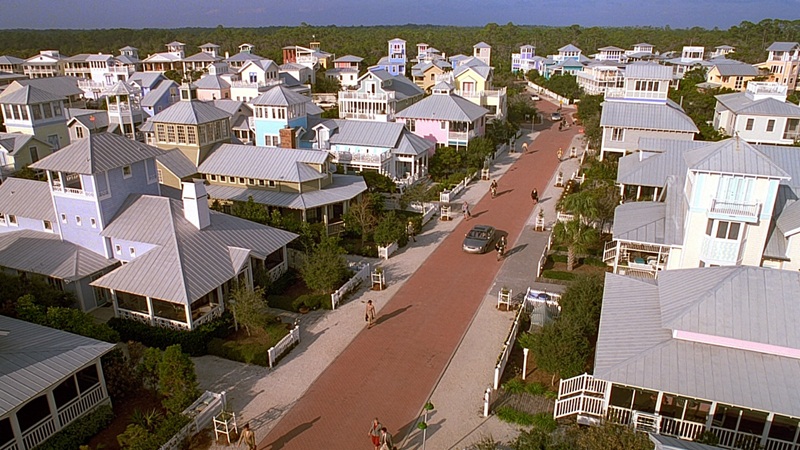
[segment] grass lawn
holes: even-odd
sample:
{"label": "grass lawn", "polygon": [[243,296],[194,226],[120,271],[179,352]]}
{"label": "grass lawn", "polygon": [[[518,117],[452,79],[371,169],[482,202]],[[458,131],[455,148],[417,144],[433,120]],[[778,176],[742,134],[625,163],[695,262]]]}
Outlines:
{"label": "grass lawn", "polygon": [[213,338],[208,346],[209,354],[236,361],[264,366],[268,366],[268,349],[272,347],[288,334],[292,324],[281,323],[279,318],[271,317],[263,327],[251,329],[249,336],[244,326],[224,339]]}
{"label": "grass lawn", "polygon": [[577,276],[582,275],[601,274],[612,269],[597,258],[593,257],[580,258],[576,260],[572,271],[566,271],[566,264],[567,256],[559,254],[552,254],[547,257],[541,278],[565,281],[571,281]]}

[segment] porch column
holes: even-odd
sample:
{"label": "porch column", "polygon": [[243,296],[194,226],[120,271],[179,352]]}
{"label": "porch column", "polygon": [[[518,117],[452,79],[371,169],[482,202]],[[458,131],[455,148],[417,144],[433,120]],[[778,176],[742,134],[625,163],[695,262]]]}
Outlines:
{"label": "porch column", "polygon": [[655,414],[660,414],[660,409],[663,399],[663,395],[664,395],[663,391],[659,391],[657,395],[655,410]]}
{"label": "porch column", "polygon": [[653,201],[656,201],[657,197],[658,199],[659,188],[655,186],[654,191]]}
{"label": "porch column", "polygon": [[185,306],[186,322],[188,326],[188,329],[191,330],[193,329],[193,324],[191,308],[191,304],[187,303]]}
{"label": "porch column", "polygon": [[16,413],[8,415],[10,422],[12,430],[13,435],[18,448],[25,448],[23,440],[23,434],[19,426],[19,423],[17,418]]}
{"label": "porch column", "polygon": [[641,185],[640,185],[638,186],[637,187],[636,200],[638,201],[640,199],[641,193]]}
{"label": "porch column", "polygon": [[603,413],[603,417],[607,416],[608,407],[610,403],[611,389],[612,391],[613,383],[611,382],[606,382],[606,389],[604,394]]}
{"label": "porch column", "polygon": [[112,297],[112,305],[114,313],[114,317],[119,317],[119,313],[117,299],[116,293],[114,289],[109,289],[110,292]]}
{"label": "porch column", "polygon": [[624,184],[620,184],[620,196],[623,201],[624,201],[624,196],[625,186]]}
{"label": "porch column", "polygon": [[616,248],[616,252],[614,260],[613,271],[612,273],[617,274],[621,248],[621,243],[618,239],[617,241]]}
{"label": "porch column", "polygon": [[767,441],[772,422],[773,422],[775,414],[772,412],[770,412],[765,423],[764,429],[762,433],[760,444],[762,447],[766,446]]}
{"label": "porch column", "polygon": [[149,317],[150,319],[150,324],[153,325],[155,324],[154,315],[154,311],[153,307],[152,298],[148,296],[147,295],[146,299]]}
{"label": "porch column", "polygon": [[713,401],[711,405],[706,422],[705,427],[706,425],[706,430],[710,430],[712,426],[713,420],[715,413],[717,405],[717,402]]}
{"label": "porch column", "polygon": [[[50,415],[53,419],[54,426],[56,431],[58,431],[62,428],[62,424],[60,422],[58,415],[58,411],[53,394],[52,389],[49,389],[46,393],[46,397],[48,402],[50,411]],[[74,375],[72,375],[72,376],[74,380]]]}
{"label": "porch column", "polygon": [[221,306],[223,311],[225,310],[223,291],[222,285],[221,285],[216,288],[218,302],[220,306]]}

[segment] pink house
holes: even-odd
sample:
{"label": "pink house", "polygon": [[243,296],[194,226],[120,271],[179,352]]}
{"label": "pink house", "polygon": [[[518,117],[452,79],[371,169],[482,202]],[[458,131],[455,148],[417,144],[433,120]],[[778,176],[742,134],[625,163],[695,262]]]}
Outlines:
{"label": "pink house", "polygon": [[445,83],[440,83],[433,87],[433,94],[401,111],[395,114],[397,122],[403,123],[408,130],[419,136],[436,143],[438,147],[448,146],[457,147],[466,147],[470,139],[483,136],[485,132],[486,117],[488,110],[452,93],[452,87]]}

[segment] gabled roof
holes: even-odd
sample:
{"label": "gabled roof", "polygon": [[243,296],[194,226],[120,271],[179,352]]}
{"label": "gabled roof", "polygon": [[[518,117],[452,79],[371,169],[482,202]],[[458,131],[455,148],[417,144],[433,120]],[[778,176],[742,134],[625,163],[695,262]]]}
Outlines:
{"label": "gabled roof", "polygon": [[110,133],[97,133],[76,141],[56,152],[31,165],[32,168],[39,169],[84,174],[93,174],[102,173],[112,169],[119,168],[154,157],[162,153],[160,149],[134,141],[122,136]]}
{"label": "gabled roof", "polygon": [[213,75],[207,74],[195,82],[194,81],[194,85],[199,89],[227,89],[231,87],[230,83],[226,79],[221,76],[217,75]]}
{"label": "gabled roof", "polygon": [[744,174],[772,178],[789,178],[789,174],[763,153],[747,142],[738,138],[732,138],[716,142],[684,154],[689,170],[708,172],[732,174]]}
{"label": "gabled roof", "polygon": [[268,71],[272,65],[273,69],[277,71],[279,68],[277,64],[273,61],[269,59],[249,59],[241,68],[238,73],[243,73],[248,67],[253,66],[257,67],[263,71]]}
{"label": "gabled roof", "polygon": [[643,79],[666,80],[672,80],[672,70],[670,67],[655,63],[643,62],[631,63],[625,67],[625,78]]}
{"label": "gabled roof", "polygon": [[200,46],[198,47],[202,49],[205,48],[222,48],[218,45],[213,43],[208,42],[210,43],[206,43]]}
{"label": "gabled roof", "polygon": [[240,52],[228,58],[226,61],[230,62],[247,61],[251,61],[264,60],[265,58],[261,56],[255,54],[244,52]]}
{"label": "gabled roof", "polygon": [[140,103],[142,107],[153,107],[165,97],[169,97],[171,88],[175,88],[176,98],[178,94],[177,91],[179,87],[175,81],[169,80],[162,80],[155,88],[150,90],[142,99]]}
{"label": "gabled roof", "polygon": [[286,71],[308,70],[311,70],[306,66],[301,64],[293,63],[287,63],[279,66],[279,70]]}
{"label": "gabled roof", "polygon": [[296,238],[296,234],[266,226],[215,211],[210,211],[210,225],[202,229],[198,229],[185,219],[182,202],[164,197],[141,195],[130,195],[114,219],[103,231],[101,235],[112,238],[155,245],[151,249],[119,268],[94,281],[92,285],[164,300],[175,303],[188,304],[198,299],[235,276],[230,248],[248,249],[257,256],[264,258]]}
{"label": "gabled roof", "polygon": [[103,95],[132,95],[137,94],[141,92],[138,86],[134,87],[130,85],[124,81],[118,81],[112,86],[103,91]]}
{"label": "gabled roof", "polygon": [[389,122],[356,121],[344,120],[336,120],[338,127],[338,131],[331,135],[330,140],[331,144],[356,145],[368,147],[394,148],[398,143],[400,137],[404,129],[404,125],[400,123]]}
{"label": "gabled roof", "polygon": [[0,329],[9,332],[0,338],[0,384],[3,393],[0,397],[0,416],[5,416],[25,403],[55,386],[68,376],[115,348],[112,344],[0,315]]}
{"label": "gabled roof", "polygon": [[53,222],[56,220],[56,215],[53,209],[52,199],[50,189],[46,181],[44,182],[11,177],[6,179],[0,187],[0,212],[26,218],[38,220],[47,220]]}
{"label": "gabled roof", "polygon": [[479,48],[477,49],[484,48],[491,48],[491,46],[490,45],[486,43],[481,41],[473,46],[473,48]]}
{"label": "gabled roof", "polygon": [[699,133],[698,129],[690,117],[688,117],[678,105],[670,100],[665,103],[646,103],[607,100],[602,103],[601,127],[616,127],[663,131],[673,131],[689,133]]}
{"label": "gabled roof", "polygon": [[241,113],[248,116],[252,115],[252,111],[248,105],[244,101],[229,99],[218,99],[210,101],[215,107],[228,113],[231,117],[237,114],[237,113]]}
{"label": "gabled roof", "polygon": [[198,173],[198,169],[178,148],[160,153],[156,158],[157,162],[161,164],[175,176],[181,179]]}
{"label": "gabled roof", "polygon": [[249,178],[291,182],[303,182],[321,179],[328,176],[312,168],[308,164],[325,165],[329,157],[327,151],[313,150],[289,149],[272,147],[250,146],[231,144],[222,144],[208,155],[198,168],[198,172],[205,174],[211,174]]}
{"label": "gabled roof", "polygon": [[463,64],[456,67],[453,71],[453,76],[458,77],[465,73],[465,72],[472,71],[479,75],[482,79],[487,80],[491,76],[492,72],[492,68],[488,66],[484,65],[475,65]]}
{"label": "gabled roof", "polygon": [[26,61],[25,60],[20,58],[15,57],[6,55],[2,55],[4,56],[0,56],[0,64],[5,65],[17,65],[21,64]]}
{"label": "gabled roof", "polygon": [[222,60],[220,56],[215,57],[205,52],[200,52],[184,58],[182,61],[187,62],[204,62],[208,63]]}
{"label": "gabled roof", "polygon": [[393,154],[415,156],[430,152],[435,148],[435,143],[417,135],[404,129],[400,139],[400,142],[394,151],[393,149]]}
{"label": "gabled roof", "polygon": [[192,125],[201,124],[212,122],[230,117],[228,113],[214,106],[211,102],[206,102],[193,100],[191,101],[177,101],[159,113],[152,117],[152,122],[157,123],[192,124]]}
{"label": "gabled roof", "polygon": [[51,102],[62,101],[64,98],[31,86],[24,86],[15,81],[4,90],[0,95],[0,104],[30,105]]}
{"label": "gabled roof", "polygon": [[[84,278],[117,264],[115,260],[106,258],[83,247],[68,241],[62,240],[58,234],[25,229],[0,234],[0,266],[25,272],[29,272],[60,279],[71,282]],[[48,206],[52,207],[52,200],[49,200]]]}
{"label": "gabled roof", "polygon": [[557,50],[561,53],[572,52],[581,52],[581,49],[572,44],[568,44],[568,45],[562,47]]}
{"label": "gabled roof", "polygon": [[[721,76],[755,76],[759,75],[759,70],[754,66],[746,63],[734,62],[729,60],[729,61],[722,63],[718,63],[714,65]],[[718,62],[714,60],[713,62]]]}
{"label": "gabled roof", "polygon": [[71,127],[73,123],[77,122],[81,124],[85,127],[91,130],[103,131],[103,130],[108,128],[109,124],[109,117],[106,111],[101,111],[85,110],[88,112],[74,115],[67,123],[67,127]]}
{"label": "gabled roof", "polygon": [[65,99],[72,96],[81,96],[85,93],[78,86],[78,79],[71,76],[59,76],[57,77],[52,77],[18,80],[17,82],[25,86],[31,86],[61,97]]}
{"label": "gabled roof", "polygon": [[403,110],[396,113],[396,117],[401,118],[407,118],[426,119],[442,121],[453,121],[472,122],[485,115],[490,111],[469,101],[457,95],[434,94],[425,98]]}
{"label": "gabled roof", "polygon": [[800,47],[800,43],[796,42],[773,42],[767,49],[767,51],[792,51],[796,50]]}
{"label": "gabled roof", "polygon": [[607,46],[597,49],[600,51],[624,51],[624,49],[618,47],[612,46]]}
{"label": "gabled roof", "polygon": [[661,244],[665,243],[664,237],[666,212],[666,204],[662,202],[641,202],[637,201],[623,204],[614,209],[614,220],[612,228],[612,233],[615,239],[638,242]]}
{"label": "gabled roof", "polygon": [[158,72],[135,72],[129,77],[128,81],[133,82],[137,84],[143,88],[152,89],[158,85],[163,81],[172,81],[166,79],[162,73]]}
{"label": "gabled roof", "polygon": [[363,61],[363,58],[357,56],[351,55],[346,55],[341,57],[340,57],[333,60],[334,63],[341,62],[352,62],[359,63]]}
{"label": "gabled roof", "polygon": [[746,92],[739,92],[735,93],[723,94],[715,96],[718,102],[726,108],[737,114],[743,114],[780,117],[800,117],[800,106],[787,101],[786,102],[770,97],[754,100],[748,96]]}
{"label": "gabled roof", "polygon": [[295,92],[287,87],[282,85],[276,85],[248,102],[250,104],[256,106],[288,106],[311,102],[311,99]]}

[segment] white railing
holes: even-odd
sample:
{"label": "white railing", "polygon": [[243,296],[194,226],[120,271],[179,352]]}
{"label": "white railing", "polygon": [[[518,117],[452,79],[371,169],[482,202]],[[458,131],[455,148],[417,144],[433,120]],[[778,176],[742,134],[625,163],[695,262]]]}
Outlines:
{"label": "white railing", "polygon": [[331,301],[332,309],[335,310],[339,305],[344,297],[349,293],[355,290],[365,281],[370,278],[370,264],[367,263],[360,266],[353,277],[352,277],[338,289],[331,294]]}
{"label": "white railing", "polygon": [[800,444],[796,444],[789,442],[777,439],[772,438],[768,438],[764,447],[764,450],[800,450]]}
{"label": "white railing", "polygon": [[332,150],[328,151],[334,156],[334,162],[361,162],[379,164],[391,158],[390,152],[385,152],[377,154],[366,154],[343,151],[337,151]]}
{"label": "white railing", "polygon": [[379,245],[378,248],[378,257],[385,260],[389,258],[392,254],[398,250],[398,246],[397,242],[391,242],[388,246],[384,247]]}
{"label": "white railing", "polygon": [[102,401],[105,397],[100,383],[99,383],[86,393],[81,395],[70,403],[69,403],[57,411],[59,422],[62,428],[64,427]]}
{"label": "white railing", "polygon": [[422,214],[422,218],[421,223],[423,226],[431,220],[435,214],[437,208],[434,203],[426,202],[424,203],[414,202],[409,205],[408,209]]}
{"label": "white railing", "polygon": [[554,415],[556,419],[569,416],[575,414],[586,415],[590,415],[602,418],[605,414],[606,403],[604,398],[598,397],[592,397],[581,394],[577,396],[557,400],[555,404]]}
{"label": "white railing", "polygon": [[709,430],[719,438],[718,446],[728,448],[759,448],[758,446],[761,440],[761,436],[748,433],[721,428],[712,426]]}
{"label": "white railing", "polygon": [[385,102],[388,100],[394,100],[395,96],[394,92],[390,91],[385,93],[364,93],[356,91],[339,91],[338,98],[340,100],[355,100],[376,101]]}
{"label": "white railing", "polygon": [[761,208],[759,203],[744,203],[730,202],[714,199],[713,198],[710,212],[714,214],[721,214],[733,216],[740,216],[752,218],[757,218]]}
{"label": "white railing", "polygon": [[607,407],[606,418],[610,422],[622,425],[627,425],[631,424],[632,418],[632,410],[625,408],[610,405]]}
{"label": "white railing", "polygon": [[221,316],[223,311],[223,305],[217,305],[216,307],[212,308],[209,312],[195,320],[193,320],[193,326],[197,327],[206,323],[210,322],[216,318]]}
{"label": "white railing", "polygon": [[467,141],[467,140],[475,137],[475,130],[471,130],[467,132],[448,132],[448,140],[451,141]]}
{"label": "white railing", "polygon": [[440,197],[439,201],[442,203],[450,203],[453,198],[458,194],[465,189],[466,185],[467,185],[476,178],[478,172],[476,172],[471,175],[466,177],[459,183],[450,190],[445,190],[440,193]]}
{"label": "white railing", "polygon": [[0,450],[19,450],[19,448],[16,442],[17,441],[12,441],[7,444],[1,447],[0,446]]}
{"label": "white railing", "polygon": [[300,332],[299,323],[296,323],[294,327],[287,336],[286,336],[268,350],[269,362],[269,366],[271,369],[277,364],[277,360],[284,354],[290,350],[294,345],[300,342]]}
{"label": "white railing", "polygon": [[279,264],[268,271],[269,280],[274,282],[286,273],[288,269],[288,263],[285,261]]}
{"label": "white railing", "polygon": [[[537,278],[541,276],[543,271],[546,264],[548,253],[550,248],[552,244],[552,232],[548,236],[548,241],[546,247],[542,251],[537,268],[536,276]],[[543,217],[537,217],[537,229],[538,231],[539,221],[541,218],[541,231],[545,231],[544,225],[544,221]]]}
{"label": "white railing", "polygon": [[607,388],[608,381],[594,378],[593,376],[586,373],[566,380],[561,379],[559,383],[559,390],[558,395],[561,397],[579,393],[589,393],[593,394],[604,395]]}
{"label": "white railing", "polygon": [[699,437],[705,430],[705,425],[701,423],[667,417],[662,416],[660,430],[660,434],[678,437],[679,438],[689,440],[693,440]]}
{"label": "white railing", "polygon": [[52,191],[56,192],[60,192],[70,194],[83,196],[90,197],[94,197],[93,193],[80,189],[65,187],[63,187],[60,185],[51,184]]}
{"label": "white railing", "polygon": [[661,415],[638,411],[633,411],[631,419],[634,431],[659,433],[661,424]]}
{"label": "white railing", "polygon": [[719,239],[711,236],[703,235],[701,246],[700,255],[703,260],[715,263],[732,264],[737,261],[739,254],[740,244],[737,240]]}
{"label": "white railing", "polygon": [[159,448],[159,450],[176,450],[182,448],[185,440],[192,436],[209,424],[215,416],[222,411],[226,403],[225,392],[218,394],[206,390],[195,402],[182,412],[183,415],[193,419],[179,431],[168,441]]}
{"label": "white railing", "polygon": [[253,82],[241,80],[237,80],[231,82],[231,87],[236,88],[248,88],[257,89],[261,87],[268,87],[278,85],[283,83],[282,80],[272,80],[260,82]]}
{"label": "white railing", "polygon": [[78,80],[78,88],[82,90],[104,90],[107,86],[105,83],[92,80]]}
{"label": "white railing", "polygon": [[188,323],[165,318],[156,316],[153,316],[153,325],[160,327],[165,328],[181,331],[189,331],[190,328]]}
{"label": "white railing", "polygon": [[151,323],[150,316],[148,313],[144,313],[137,311],[129,310],[121,308],[118,308],[118,317],[125,319],[132,320],[144,323],[150,325]]}
{"label": "white railing", "polygon": [[32,449],[44,441],[56,432],[56,428],[53,416],[49,416],[43,420],[29,431],[23,434],[22,438],[23,440],[23,447],[26,449]]}
{"label": "white railing", "polygon": [[522,316],[525,312],[524,308],[520,308],[517,313],[515,320],[513,323],[505,341],[494,370],[494,374],[493,389],[498,390],[500,379],[506,366],[519,331],[521,320],[522,322]]}

